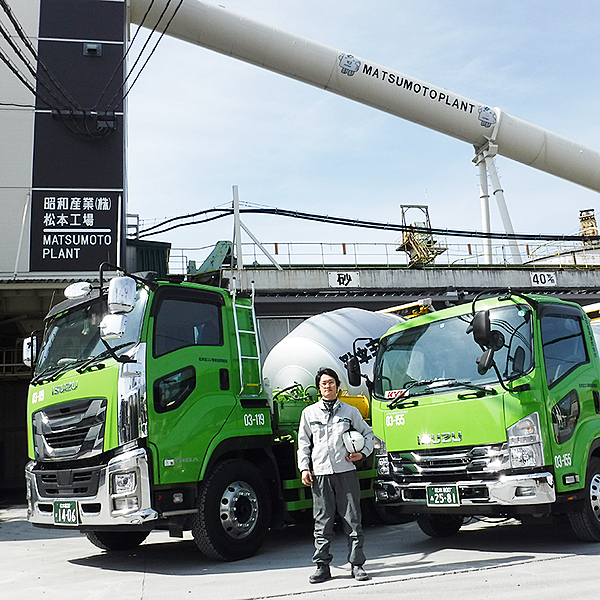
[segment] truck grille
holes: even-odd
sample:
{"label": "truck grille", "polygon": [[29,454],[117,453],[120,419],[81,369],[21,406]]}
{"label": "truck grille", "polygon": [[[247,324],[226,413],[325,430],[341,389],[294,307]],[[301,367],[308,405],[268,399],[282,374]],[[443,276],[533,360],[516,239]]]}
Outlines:
{"label": "truck grille", "polygon": [[95,496],[98,491],[100,475],[102,467],[96,467],[94,468],[54,470],[50,471],[44,470],[33,470],[39,495],[43,498],[64,497],[78,497]]}
{"label": "truck grille", "polygon": [[508,468],[508,450],[506,444],[457,448],[440,448],[414,451],[410,452],[391,452],[389,455],[392,473],[395,477],[405,482],[436,481],[452,482],[462,480],[488,478]]}
{"label": "truck grille", "polygon": [[33,435],[35,456],[36,460],[67,460],[91,457],[101,453],[103,448],[107,400],[103,398],[92,398],[75,400],[47,407],[36,412],[32,417]]}

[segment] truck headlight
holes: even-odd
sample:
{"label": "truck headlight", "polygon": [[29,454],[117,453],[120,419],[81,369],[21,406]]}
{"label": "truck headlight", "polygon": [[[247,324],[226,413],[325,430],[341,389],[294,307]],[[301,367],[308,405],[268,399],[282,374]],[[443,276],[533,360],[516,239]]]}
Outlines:
{"label": "truck headlight", "polygon": [[138,497],[134,496],[132,497],[120,498],[116,498],[113,500],[114,508],[114,512],[131,512],[139,509],[139,502]]}
{"label": "truck headlight", "polygon": [[390,469],[389,458],[386,456],[378,456],[376,459],[376,465],[378,474],[383,475],[390,475]]}
{"label": "truck headlight", "polygon": [[137,486],[136,471],[129,471],[131,472],[118,473],[112,474],[112,484],[113,494],[128,494],[134,492]]}
{"label": "truck headlight", "polygon": [[385,441],[375,436],[374,441],[374,448],[376,467],[379,475],[390,475],[390,467],[389,458],[387,452]]}
{"label": "truck headlight", "polygon": [[507,429],[507,439],[509,448],[510,462],[512,468],[524,468],[541,467],[544,463],[544,456],[539,415],[535,412],[528,416],[523,418]]}

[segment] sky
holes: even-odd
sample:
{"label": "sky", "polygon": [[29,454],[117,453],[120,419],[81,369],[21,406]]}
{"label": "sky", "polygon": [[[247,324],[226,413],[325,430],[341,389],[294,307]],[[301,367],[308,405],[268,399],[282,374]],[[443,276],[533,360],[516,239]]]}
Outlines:
{"label": "sky", "polygon": [[[481,230],[478,170],[472,162],[473,146],[413,123],[260,68],[165,36],[128,96],[128,212],[139,214],[144,227],[171,217],[231,204],[233,185],[238,186],[240,202],[373,221],[401,223],[400,205],[427,205],[433,228]],[[600,54],[597,43],[600,3],[577,0],[507,0],[490,4],[472,0],[345,0],[221,0],[228,9],[444,88],[594,148],[599,148]],[[496,162],[515,233],[577,234],[580,209],[598,208],[598,193],[500,156]],[[400,233],[312,223],[281,217],[244,214],[243,222],[261,242],[395,243]],[[182,228],[149,239],[170,242],[174,248],[207,248],[219,240],[232,240],[234,219],[230,218]],[[504,231],[495,201],[490,199],[491,231]],[[198,259],[208,251],[185,250],[188,257]],[[413,211],[407,219],[421,220]]]}

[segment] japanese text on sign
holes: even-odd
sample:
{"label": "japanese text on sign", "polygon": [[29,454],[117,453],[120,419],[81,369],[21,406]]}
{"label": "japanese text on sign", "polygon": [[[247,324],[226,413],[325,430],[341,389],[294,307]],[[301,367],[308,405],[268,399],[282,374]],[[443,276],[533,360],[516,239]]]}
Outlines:
{"label": "japanese text on sign", "polygon": [[348,271],[342,271],[338,272],[328,272],[328,279],[329,287],[336,288],[355,288],[360,287],[360,277],[358,272]]}
{"label": "japanese text on sign", "polygon": [[117,193],[89,192],[74,192],[60,193],[36,190],[33,195],[31,228],[32,228],[30,262],[32,270],[96,270],[103,261],[117,262],[118,218],[121,195]]}

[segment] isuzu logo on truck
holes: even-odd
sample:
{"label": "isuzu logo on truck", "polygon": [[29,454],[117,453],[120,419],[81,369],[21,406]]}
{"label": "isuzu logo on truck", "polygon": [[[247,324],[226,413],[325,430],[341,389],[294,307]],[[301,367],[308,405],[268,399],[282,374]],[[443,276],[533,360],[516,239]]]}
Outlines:
{"label": "isuzu logo on truck", "polygon": [[76,381],[67,382],[59,385],[52,388],[52,395],[55,395],[76,390],[78,385],[78,380],[74,380]]}
{"label": "isuzu logo on truck", "polygon": [[431,434],[423,434],[417,436],[417,441],[418,445],[430,445],[443,443],[458,442],[462,441],[462,432],[458,431],[457,433],[453,432],[447,432]]}

